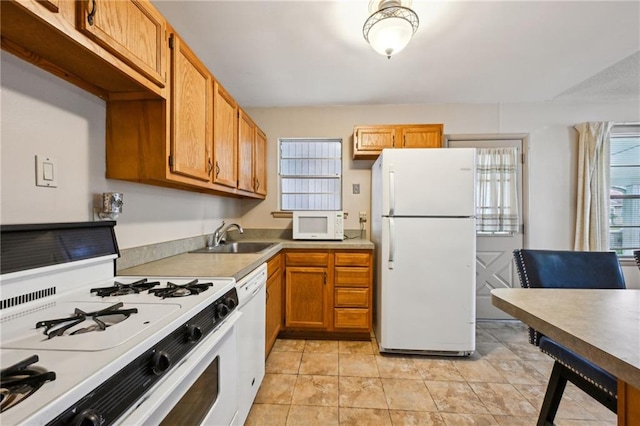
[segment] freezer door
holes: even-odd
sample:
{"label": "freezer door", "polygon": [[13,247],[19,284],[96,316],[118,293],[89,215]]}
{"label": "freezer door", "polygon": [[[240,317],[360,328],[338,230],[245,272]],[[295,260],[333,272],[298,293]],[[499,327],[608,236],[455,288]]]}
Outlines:
{"label": "freezer door", "polygon": [[382,235],[379,245],[377,295],[379,299],[376,331],[381,349],[398,350],[437,351],[457,351],[470,352],[475,350],[475,220],[467,218],[458,219],[448,218],[383,218],[381,227]]}
{"label": "freezer door", "polygon": [[458,149],[420,149],[384,150],[379,160],[382,166],[379,171],[382,182],[382,216],[475,216],[475,148],[460,148]]}

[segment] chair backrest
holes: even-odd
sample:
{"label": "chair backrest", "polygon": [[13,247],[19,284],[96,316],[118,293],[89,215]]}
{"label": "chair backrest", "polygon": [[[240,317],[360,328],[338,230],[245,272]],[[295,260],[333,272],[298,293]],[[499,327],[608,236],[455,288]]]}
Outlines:
{"label": "chair backrest", "polygon": [[640,267],[640,250],[635,250],[633,253],[635,261],[639,269]]}
{"label": "chair backrest", "polygon": [[601,289],[625,289],[625,282],[621,267],[616,252],[597,252],[519,249],[514,251],[514,257],[522,288],[578,288]]}
{"label": "chair backrest", "polygon": [[[516,249],[513,254],[522,288],[579,288],[602,289],[625,289],[624,277],[616,253],[612,252],[593,252]],[[533,328],[529,328],[529,342],[537,346],[542,335]]]}

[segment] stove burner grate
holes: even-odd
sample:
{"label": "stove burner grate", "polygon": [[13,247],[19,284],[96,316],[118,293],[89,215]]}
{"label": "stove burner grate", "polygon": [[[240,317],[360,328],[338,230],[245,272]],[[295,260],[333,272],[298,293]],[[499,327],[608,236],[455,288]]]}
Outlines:
{"label": "stove burner grate", "polygon": [[113,286],[100,288],[94,288],[90,290],[90,292],[102,297],[111,296],[117,296],[133,294],[137,294],[143,291],[148,290],[153,287],[160,284],[159,281],[149,282],[147,278],[145,278],[132,283],[125,284],[115,281]]}
{"label": "stove burner grate", "polygon": [[43,368],[37,366],[29,367],[40,360],[36,354],[24,360],[4,369],[0,370],[0,412],[3,412],[20,403],[34,393],[46,382],[55,380],[56,376],[55,372],[50,372]]}
{"label": "stove burner grate", "polygon": [[[44,327],[44,333],[50,339],[57,336],[62,336],[67,331],[69,331],[68,335],[72,335],[81,334],[94,331],[100,331],[104,330],[108,327],[123,321],[127,319],[132,314],[138,312],[137,308],[126,309],[122,309],[123,303],[119,302],[102,310],[88,313],[76,308],[73,315],[65,318],[41,321],[37,322],[35,327],[38,328]],[[81,324],[87,319],[92,319],[94,323],[86,327],[83,327],[70,331],[72,328]]]}
{"label": "stove burner grate", "polygon": [[150,289],[149,292],[155,294],[155,295],[164,299],[168,297],[180,297],[201,294],[214,284],[210,282],[206,283],[199,283],[197,279],[196,279],[188,283],[180,285],[169,282],[167,282],[167,287]]}

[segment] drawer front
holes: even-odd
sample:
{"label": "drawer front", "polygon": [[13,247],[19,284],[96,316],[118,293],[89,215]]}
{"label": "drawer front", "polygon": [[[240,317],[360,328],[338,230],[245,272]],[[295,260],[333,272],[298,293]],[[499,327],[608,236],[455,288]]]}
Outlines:
{"label": "drawer front", "polygon": [[369,288],[335,288],[335,298],[334,303],[335,307],[344,307],[365,308],[369,307]]}
{"label": "drawer front", "polygon": [[370,260],[370,253],[356,253],[340,252],[335,254],[335,266],[363,266],[368,267]]}
{"label": "drawer front", "polygon": [[335,286],[340,287],[370,287],[370,269],[362,267],[335,267]]}
{"label": "drawer front", "polygon": [[280,254],[278,254],[273,257],[269,259],[267,263],[268,277],[270,277],[281,268],[281,266],[282,258]]}
{"label": "drawer front", "polygon": [[369,309],[343,308],[336,308],[334,311],[334,328],[339,329],[369,329],[369,316],[370,312]]}
{"label": "drawer front", "polygon": [[329,262],[329,253],[321,253],[305,252],[297,253],[285,253],[285,262],[287,266],[327,266]]}

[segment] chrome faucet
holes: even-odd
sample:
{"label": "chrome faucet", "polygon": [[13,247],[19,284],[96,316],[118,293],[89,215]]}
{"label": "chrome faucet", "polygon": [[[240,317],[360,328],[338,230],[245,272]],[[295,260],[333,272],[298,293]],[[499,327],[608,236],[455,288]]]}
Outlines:
{"label": "chrome faucet", "polygon": [[244,232],[242,227],[235,223],[230,224],[226,225],[224,221],[223,221],[221,226],[218,227],[211,236],[210,235],[207,241],[207,247],[215,247],[226,241],[226,234],[231,228],[235,228],[238,232],[242,234]]}

